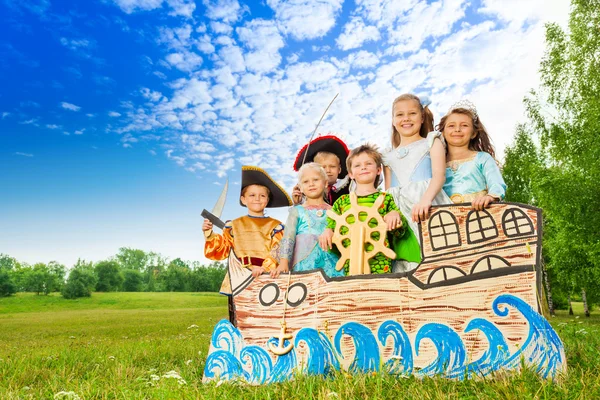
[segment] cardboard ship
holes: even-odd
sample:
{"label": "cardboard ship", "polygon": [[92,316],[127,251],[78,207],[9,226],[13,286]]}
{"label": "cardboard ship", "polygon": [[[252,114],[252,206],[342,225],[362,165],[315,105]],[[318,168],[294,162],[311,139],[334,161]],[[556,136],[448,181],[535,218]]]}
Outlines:
{"label": "cardboard ship", "polygon": [[319,269],[306,272],[292,272],[273,279],[266,274],[254,279],[232,253],[229,258],[229,274],[234,310],[231,320],[220,321],[214,329],[204,372],[204,381],[229,380],[258,384],[284,381],[298,373],[326,375],[340,369],[354,373],[377,371],[422,376],[441,376],[460,379],[493,375],[497,371],[518,370],[525,364],[544,377],[553,379],[566,370],[566,361],[562,341],[542,314],[543,298],[541,262],[541,210],[530,206],[512,203],[497,203],[482,211],[472,210],[470,204],[433,207],[429,220],[420,224],[422,261],[415,270],[400,274],[374,274],[329,278]]}

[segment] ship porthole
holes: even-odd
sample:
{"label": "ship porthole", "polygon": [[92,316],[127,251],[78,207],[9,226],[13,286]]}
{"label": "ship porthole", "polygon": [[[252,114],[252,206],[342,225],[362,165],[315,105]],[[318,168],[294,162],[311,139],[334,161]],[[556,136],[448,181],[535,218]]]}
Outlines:
{"label": "ship porthole", "polygon": [[287,297],[287,304],[292,307],[296,307],[302,303],[305,299],[308,291],[306,286],[302,283],[295,283],[290,286],[288,290]]}
{"label": "ship porthole", "polygon": [[266,285],[260,290],[259,295],[259,299],[260,303],[264,306],[269,306],[275,303],[279,297],[280,291],[279,287],[275,283],[271,283]]}

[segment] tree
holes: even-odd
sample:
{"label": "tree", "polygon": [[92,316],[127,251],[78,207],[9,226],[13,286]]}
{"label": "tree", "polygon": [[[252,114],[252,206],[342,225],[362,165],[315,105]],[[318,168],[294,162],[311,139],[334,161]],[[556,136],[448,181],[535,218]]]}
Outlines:
{"label": "tree", "polygon": [[35,292],[39,296],[42,292],[45,296],[54,290],[56,281],[55,276],[52,275],[47,265],[43,263],[37,263],[32,267],[27,268],[24,275],[24,286],[27,291]]}
{"label": "tree", "polygon": [[50,261],[47,265],[48,271],[50,275],[50,279],[52,280],[52,291],[61,291],[62,288],[65,282],[66,269],[65,266],[55,261]]}
{"label": "tree", "polygon": [[17,292],[17,287],[14,282],[8,270],[0,267],[0,297],[6,297],[11,295]]}
{"label": "tree", "polygon": [[165,291],[170,291],[181,292],[189,290],[188,281],[189,283],[190,270],[189,266],[179,258],[177,258],[169,263],[169,265],[166,270],[161,276]]}
{"label": "tree", "polygon": [[120,272],[119,265],[116,261],[110,260],[108,261],[101,261],[96,264],[94,268],[97,280],[96,287],[96,291],[103,292],[117,291],[120,287],[123,281],[123,277]]}
{"label": "tree", "polygon": [[67,282],[62,288],[61,292],[63,297],[67,299],[73,299],[83,297],[90,297],[92,290],[96,284],[96,277],[94,273],[94,269],[91,262],[88,263],[83,260],[79,259],[76,264],[70,272]]}
{"label": "tree", "polygon": [[148,261],[148,255],[142,250],[122,247],[117,254],[116,258],[120,265],[122,270],[131,269],[129,270],[144,271]]}
{"label": "tree", "polygon": [[136,270],[131,269],[123,270],[123,278],[124,278],[122,286],[122,290],[126,292],[137,292],[141,291],[143,283],[143,276],[141,272]]}
{"label": "tree", "polygon": [[[600,24],[600,0],[573,0],[569,22],[569,32],[564,31],[558,24],[547,24],[546,29],[546,51],[541,64],[541,88],[526,98],[525,102],[530,122],[528,126],[539,138],[539,147],[534,147],[542,163],[532,170],[526,169],[535,163],[527,159],[534,153],[527,148],[527,136],[518,134],[515,144],[506,154],[511,156],[513,170],[505,168],[508,184],[514,186],[514,197],[528,198],[544,210],[544,252],[549,274],[567,295],[585,292],[587,300],[592,303],[600,300],[600,242],[597,235],[600,218],[600,147],[597,140],[600,127],[600,38],[597,31]],[[522,173],[515,172],[520,168]]]}

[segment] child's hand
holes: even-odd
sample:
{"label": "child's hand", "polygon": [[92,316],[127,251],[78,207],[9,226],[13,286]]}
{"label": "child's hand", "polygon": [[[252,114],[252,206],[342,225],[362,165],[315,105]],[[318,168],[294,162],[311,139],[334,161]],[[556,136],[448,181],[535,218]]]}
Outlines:
{"label": "child's hand", "polygon": [[484,195],[474,199],[472,202],[472,208],[479,211],[483,210],[485,208],[489,207],[489,206],[492,202],[496,200],[493,196],[489,195]]}
{"label": "child's hand", "polygon": [[383,218],[387,225],[387,230],[389,231],[400,228],[402,225],[402,223],[400,215],[398,211],[392,211],[388,213],[383,217]]}
{"label": "child's hand", "polygon": [[300,185],[296,185],[293,189],[292,196],[293,204],[296,205],[300,204],[302,201],[302,197],[303,195],[299,186]]}
{"label": "child's hand", "polygon": [[417,222],[424,221],[429,218],[430,209],[432,205],[430,201],[422,200],[413,206],[412,211],[412,221]]}
{"label": "child's hand", "polygon": [[325,251],[327,251],[332,248],[332,244],[333,230],[329,228],[327,228],[319,237],[319,244],[321,248]]}
{"label": "child's hand", "polygon": [[213,228],[213,224],[208,219],[204,219],[202,229],[204,231],[211,231]]}
{"label": "child's hand", "polygon": [[255,278],[259,277],[262,274],[267,271],[261,266],[262,267],[257,266],[253,266],[251,270],[252,270],[252,276]]}
{"label": "child's hand", "polygon": [[281,273],[285,273],[289,272],[289,270],[287,262],[285,263],[280,263],[280,264],[276,269],[271,271],[270,274],[271,278],[278,278]]}

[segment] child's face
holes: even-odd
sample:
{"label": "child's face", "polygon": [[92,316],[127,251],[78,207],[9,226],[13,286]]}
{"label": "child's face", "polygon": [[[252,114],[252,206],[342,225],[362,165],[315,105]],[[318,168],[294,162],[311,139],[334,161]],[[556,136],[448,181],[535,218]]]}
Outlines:
{"label": "child's face", "polygon": [[473,129],[473,122],[471,117],[465,114],[453,113],[447,117],[443,133],[444,138],[449,146],[456,147],[468,147],[470,140],[476,136]]}
{"label": "child's face", "polygon": [[248,209],[249,215],[257,216],[261,216],[264,214],[264,210],[269,201],[268,190],[266,187],[259,185],[251,185],[247,187],[245,192],[243,196],[241,196],[241,201]]}
{"label": "child's face", "polygon": [[396,103],[393,108],[393,125],[398,132],[403,137],[411,137],[419,134],[423,121],[423,117],[420,106],[416,100],[401,100]]}
{"label": "child's face", "polygon": [[381,167],[376,164],[375,160],[366,153],[362,153],[353,158],[351,166],[351,170],[349,172],[350,178],[354,179],[357,184],[374,184],[378,176],[381,172]]}
{"label": "child's face", "polygon": [[331,185],[335,184],[341,171],[341,167],[339,158],[333,154],[319,155],[314,158],[314,161],[322,166],[326,173],[328,178],[328,184]]}
{"label": "child's face", "polygon": [[307,198],[314,199],[323,198],[323,194],[327,186],[327,181],[318,172],[312,169],[308,169],[304,171],[300,181],[300,186],[303,193]]}

